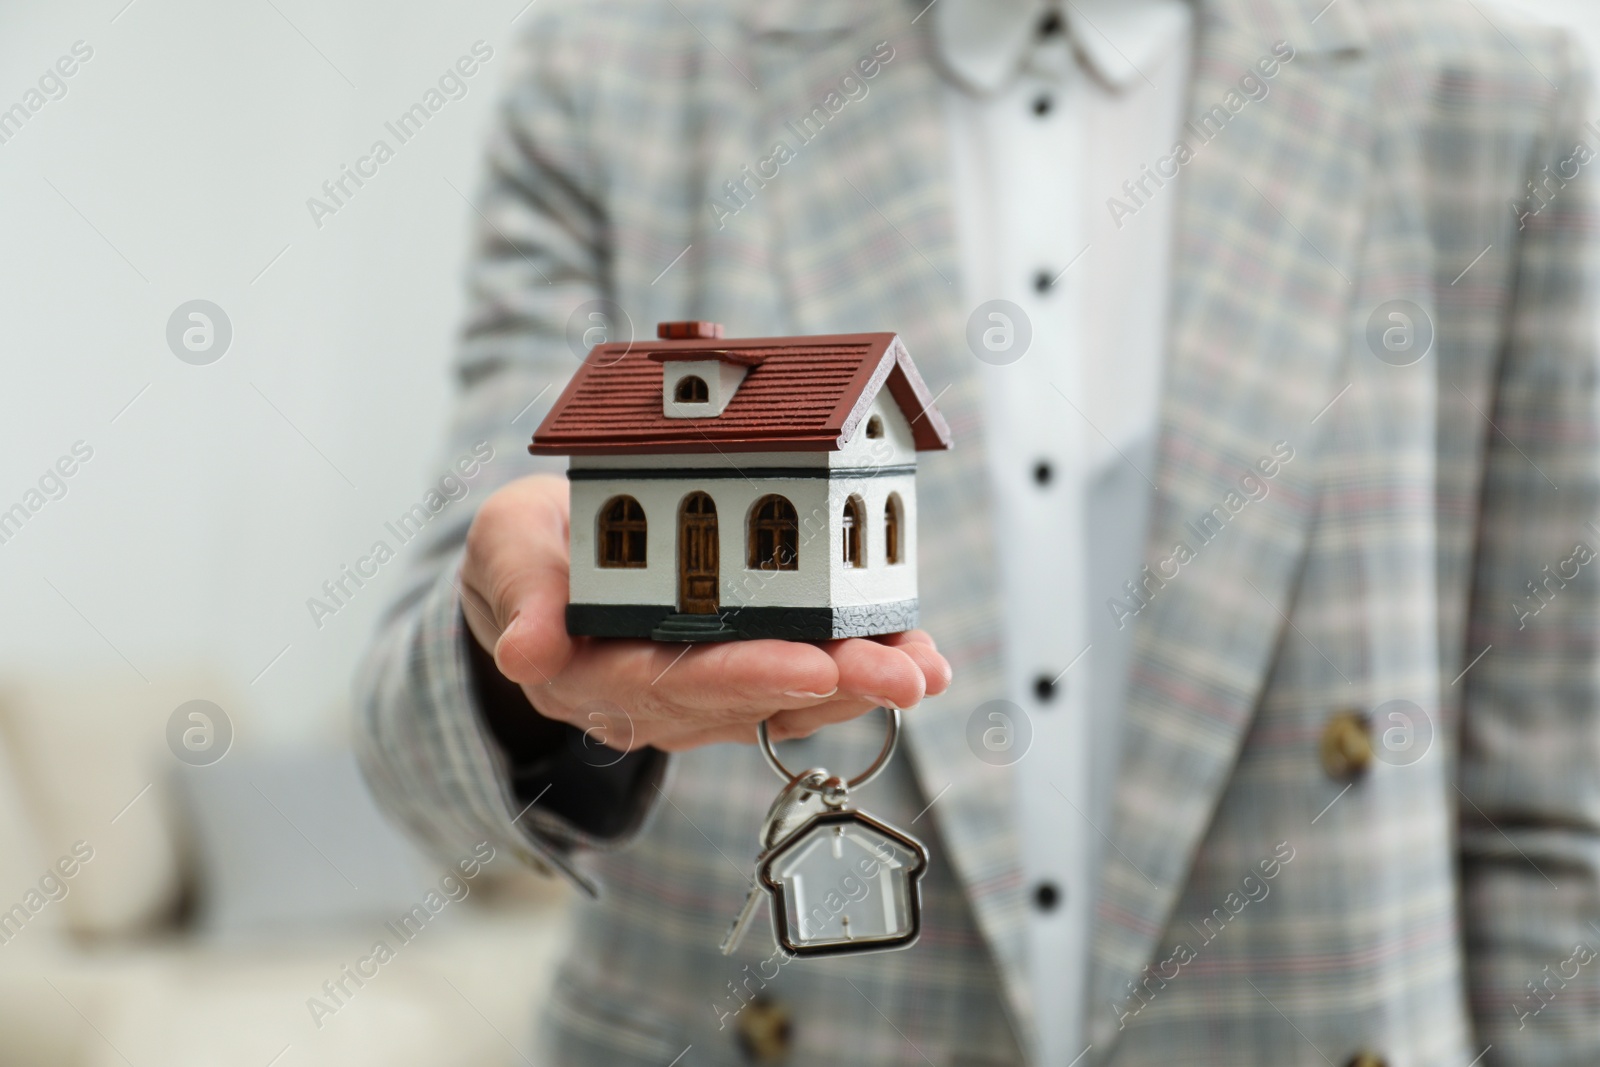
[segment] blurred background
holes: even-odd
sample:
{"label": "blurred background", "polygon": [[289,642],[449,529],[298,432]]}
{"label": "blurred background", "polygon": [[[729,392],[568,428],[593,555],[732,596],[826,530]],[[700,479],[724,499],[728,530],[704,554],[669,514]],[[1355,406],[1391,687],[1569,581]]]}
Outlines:
{"label": "blurred background", "polygon": [[[498,94],[519,72],[517,37],[528,0],[324,4],[301,0],[13,0],[0,8],[0,296],[5,376],[0,392],[0,1008],[0,1065],[512,1064],[530,1062],[532,1019],[562,941],[564,893],[501,857],[465,856],[446,868],[413,852],[370,806],[349,755],[350,676],[403,564],[396,562],[335,598],[323,589],[361,556],[447,471],[441,440],[453,393],[448,372],[483,141]],[[1600,7],[1591,0],[1519,0],[1512,6],[1576,28],[1600,57]],[[1468,0],[1488,18],[1509,1]],[[392,130],[419,103],[428,119]],[[531,431],[552,397],[523,417]]]}
{"label": "blurred background", "polygon": [[[514,71],[521,0],[461,0],[448,4],[75,0],[0,5],[0,309],[6,373],[0,396],[0,947],[0,1064],[518,1064],[529,1053],[532,1016],[560,936],[563,894],[498,857],[472,879],[416,856],[370,807],[348,751],[350,678],[404,559],[338,602],[321,589],[381,538],[405,552],[385,529],[447,471],[441,441],[453,390],[448,371],[482,145],[497,96]],[[209,349],[203,324],[180,314],[176,356],[167,334],[173,312],[194,299],[213,303]],[[402,140],[385,127],[420,102],[429,117]],[[331,196],[322,186],[358,166],[378,173]],[[393,158],[358,164],[382,138]],[[314,618],[311,597],[335,609]]]}

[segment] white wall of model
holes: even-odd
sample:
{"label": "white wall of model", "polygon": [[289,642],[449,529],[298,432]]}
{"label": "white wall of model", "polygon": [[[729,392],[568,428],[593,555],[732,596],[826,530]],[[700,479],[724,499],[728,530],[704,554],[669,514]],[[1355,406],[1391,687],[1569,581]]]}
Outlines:
{"label": "white wall of model", "polygon": [[[699,490],[711,496],[717,507],[721,603],[726,606],[789,607],[860,606],[916,599],[916,505],[914,473],[900,471],[916,460],[910,424],[891,397],[881,390],[845,448],[829,453],[759,453],[573,457],[573,470],[665,469],[704,468],[720,476],[579,478],[571,481],[571,601],[590,604],[676,605],[678,593],[678,517],[683,498]],[[749,568],[748,534],[751,509],[767,494],[783,495],[795,508],[799,521],[797,569],[784,572]],[[644,508],[647,524],[645,567],[601,567],[598,549],[599,516],[606,503],[620,495],[632,496]],[[862,515],[862,566],[845,563],[843,513],[851,496],[859,499]],[[748,477],[728,472],[809,466],[822,467],[842,472],[831,477]],[[898,503],[899,563],[887,562],[886,507],[892,494]],[[867,436],[873,418],[880,421],[883,437]]]}

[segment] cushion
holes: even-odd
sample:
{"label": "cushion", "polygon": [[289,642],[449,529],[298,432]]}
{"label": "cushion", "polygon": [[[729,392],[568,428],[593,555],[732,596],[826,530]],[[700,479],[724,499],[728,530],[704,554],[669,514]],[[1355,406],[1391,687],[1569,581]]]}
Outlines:
{"label": "cushion", "polygon": [[[15,767],[3,735],[0,733],[0,944],[8,953],[24,951],[59,932],[63,925],[61,908],[45,906],[30,911],[27,904],[51,899],[53,883],[40,884],[49,872],[50,863],[40,845]],[[28,917],[8,921],[5,916],[19,903],[23,905]],[[22,936],[24,930],[37,930],[46,936]],[[31,899],[29,893],[39,893]]]}
{"label": "cushion", "polygon": [[216,691],[200,674],[151,678],[147,684],[123,670],[116,673],[31,678],[0,685],[0,732],[7,744],[42,855],[31,861],[36,880],[45,874],[44,864],[72,871],[64,898],[41,911],[59,917],[75,932],[94,936],[140,933],[168,921],[177,906],[181,882],[178,847],[170,824],[164,767],[176,761],[165,745],[166,724],[179,704]]}

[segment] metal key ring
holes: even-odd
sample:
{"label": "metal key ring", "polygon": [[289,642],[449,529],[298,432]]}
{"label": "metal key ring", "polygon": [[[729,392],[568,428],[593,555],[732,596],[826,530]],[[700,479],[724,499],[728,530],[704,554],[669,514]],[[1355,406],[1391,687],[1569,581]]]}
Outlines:
{"label": "metal key ring", "polygon": [[[900,726],[900,711],[895,708],[885,708],[888,726],[886,740],[877,757],[865,771],[845,783],[848,789],[856,789],[873,780],[886,766],[896,747]],[[788,783],[794,782],[797,776],[786,768],[775,753],[768,731],[768,722],[764,720],[758,726],[759,747],[768,764],[781,779]]]}

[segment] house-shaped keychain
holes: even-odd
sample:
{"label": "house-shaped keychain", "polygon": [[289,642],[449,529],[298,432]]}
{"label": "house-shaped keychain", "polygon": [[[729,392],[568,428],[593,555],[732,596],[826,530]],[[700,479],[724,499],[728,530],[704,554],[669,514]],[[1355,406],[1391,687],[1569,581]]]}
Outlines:
{"label": "house-shaped keychain", "polygon": [[920,932],[920,895],[917,884],[927,867],[927,852],[918,841],[863,812],[847,808],[816,814],[774,847],[758,868],[758,879],[771,895],[774,935],[784,950],[796,956],[827,955],[905,948],[915,942]]}
{"label": "house-shaped keychain", "polygon": [[599,345],[591,351],[534,435],[530,453],[570,456],[570,589],[566,627],[575,635],[691,641],[761,638],[816,640],[901,632],[917,625],[915,465],[918,451],[948,449],[951,434],[898,335],[885,333],[724,340],[718,323],[676,322],[659,325],[658,340]]}

